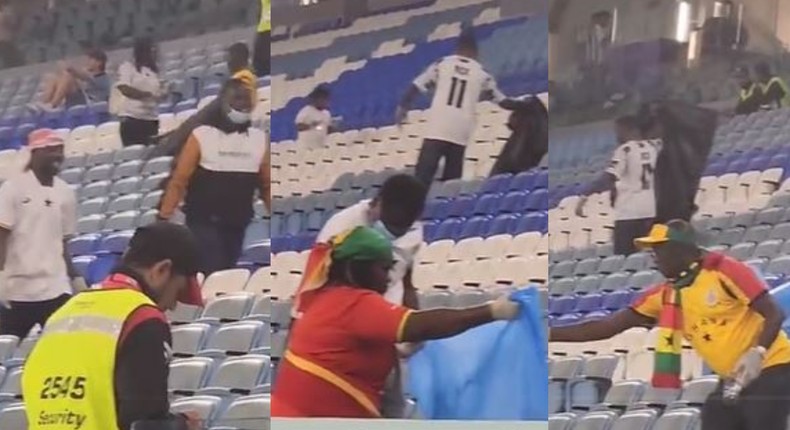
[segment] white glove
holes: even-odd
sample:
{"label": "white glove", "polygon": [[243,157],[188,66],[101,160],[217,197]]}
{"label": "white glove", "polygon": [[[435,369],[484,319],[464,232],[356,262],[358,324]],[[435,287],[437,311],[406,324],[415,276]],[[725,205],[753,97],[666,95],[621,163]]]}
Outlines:
{"label": "white glove", "polygon": [[416,343],[407,342],[403,343],[396,344],[396,348],[398,353],[399,358],[405,359],[410,357],[418,352],[423,348],[424,344],[422,343]]}
{"label": "white glove", "polygon": [[70,282],[72,290],[75,294],[89,289],[89,287],[86,281],[83,277],[77,277],[73,279]]}
{"label": "white glove", "polygon": [[519,314],[520,308],[519,304],[510,300],[508,296],[504,295],[497,299],[488,303],[492,316],[496,320],[512,320],[517,318]]}
{"label": "white glove", "polygon": [[761,371],[766,351],[764,347],[758,346],[749,349],[743,354],[737,363],[733,372],[732,377],[743,387],[748,386],[752,381],[758,377]]}

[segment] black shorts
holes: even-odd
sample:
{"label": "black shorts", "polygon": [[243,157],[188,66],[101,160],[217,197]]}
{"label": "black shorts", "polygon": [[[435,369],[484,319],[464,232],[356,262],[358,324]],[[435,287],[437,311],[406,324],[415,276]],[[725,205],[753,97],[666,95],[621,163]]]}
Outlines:
{"label": "black shorts", "polygon": [[71,295],[64,294],[53,299],[43,301],[29,302],[20,302],[14,301],[10,302],[10,308],[4,306],[0,306],[0,335],[14,335],[21,339],[26,337],[29,332],[37,323],[43,327],[48,318],[64,304],[70,299]]}
{"label": "black shorts", "polygon": [[702,430],[787,430],[788,415],[790,411],[790,364],[781,364],[763,370],[760,376],[743,389],[735,405],[729,405],[724,402],[722,396],[722,384],[708,397],[702,409]]}
{"label": "black shorts", "polygon": [[159,129],[159,120],[144,120],[128,117],[120,117],[120,133],[123,146],[128,146],[141,144],[146,145],[150,145],[154,143],[153,138],[158,135]]}
{"label": "black shorts", "polygon": [[644,219],[639,219],[616,221],[614,225],[613,244],[615,255],[629,255],[637,251],[636,247],[634,243],[634,239],[645,236],[649,233],[654,221],[653,217]]}

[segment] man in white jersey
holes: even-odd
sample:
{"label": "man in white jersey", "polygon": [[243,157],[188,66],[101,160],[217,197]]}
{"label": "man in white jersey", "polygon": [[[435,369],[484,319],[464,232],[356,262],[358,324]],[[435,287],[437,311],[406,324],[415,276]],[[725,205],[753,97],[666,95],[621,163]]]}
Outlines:
{"label": "man in white jersey", "polygon": [[478,51],[477,43],[472,31],[465,31],[460,36],[456,53],[443,58],[429,66],[421,75],[417,77],[401,101],[396,114],[397,123],[402,123],[413,99],[420,93],[426,93],[433,89],[433,100],[429,109],[424,138],[415,170],[417,178],[429,185],[433,180],[440,161],[444,157],[445,163],[442,181],[457,179],[462,176],[465,150],[472,136],[476,126],[476,107],[480,100],[493,100],[503,108],[511,110],[520,105],[519,101],[507,98],[498,88],[494,78],[484,70],[483,66],[477,61]]}
{"label": "man in white jersey", "polygon": [[75,193],[67,184],[56,176],[64,158],[64,142],[51,130],[43,129],[32,132],[29,137],[30,161],[24,172],[12,177],[0,187],[0,284],[0,334],[24,338],[36,324],[43,326],[49,316],[70,298],[73,291],[80,291],[86,288],[85,282],[74,269],[66,247],[67,240],[76,233],[76,220],[77,206]]}
{"label": "man in white jersey", "polygon": [[298,113],[295,120],[295,124],[298,132],[297,142],[303,149],[319,149],[324,147],[329,133],[333,132],[337,124],[338,118],[333,118],[329,109],[330,92],[327,87],[320,85],[313,90],[307,97],[308,103]]}
{"label": "man in white jersey", "polygon": [[661,141],[657,139],[648,140],[643,137],[637,118],[632,116],[625,116],[616,120],[616,132],[619,144],[615,151],[608,168],[583,194],[577,205],[576,214],[583,217],[583,209],[590,194],[607,191],[611,192],[615,215],[614,236],[614,253],[620,255],[629,255],[635,252],[634,238],[645,236],[650,230],[656,217],[655,168],[661,148]]}

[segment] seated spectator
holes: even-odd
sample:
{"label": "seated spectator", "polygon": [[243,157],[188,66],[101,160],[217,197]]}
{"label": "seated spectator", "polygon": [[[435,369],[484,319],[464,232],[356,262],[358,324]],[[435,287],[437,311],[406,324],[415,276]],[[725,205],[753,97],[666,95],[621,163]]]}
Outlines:
{"label": "seated spectator", "polygon": [[760,85],[763,97],[762,106],[765,109],[772,109],[790,107],[790,91],[785,81],[777,75],[772,73],[767,63],[760,63],[755,66],[755,74]]}
{"label": "seated spectator", "polygon": [[762,90],[760,86],[752,80],[749,71],[746,67],[739,67],[735,73],[735,78],[738,82],[739,88],[739,98],[735,110],[735,115],[746,115],[758,111],[763,98]]}
{"label": "seated spectator", "polygon": [[106,71],[107,55],[99,49],[90,49],[85,54],[84,65],[80,66],[61,63],[58,72],[48,77],[41,102],[30,105],[31,110],[38,111],[49,111],[57,109],[62,106],[67,107],[108,101],[111,87],[110,79]]}

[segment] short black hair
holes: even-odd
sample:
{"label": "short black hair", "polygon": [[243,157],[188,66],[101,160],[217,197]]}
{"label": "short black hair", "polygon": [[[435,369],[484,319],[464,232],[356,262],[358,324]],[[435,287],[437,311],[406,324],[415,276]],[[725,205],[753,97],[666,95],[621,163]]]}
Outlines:
{"label": "short black hair", "polygon": [[107,55],[103,50],[96,48],[90,48],[86,50],[86,56],[99,62],[103,65],[101,67],[103,71],[106,67],[107,59]]}
{"label": "short black hair", "polygon": [[765,62],[758,62],[754,67],[755,73],[759,75],[762,75],[767,76],[771,74],[771,70],[769,65]]}
{"label": "short black hair", "polygon": [[318,85],[307,97],[312,100],[329,97],[331,93],[327,85]]}
{"label": "short black hair", "polygon": [[148,268],[164,260],[171,260],[173,265],[173,271],[182,275],[191,276],[198,272],[200,259],[199,252],[199,246],[193,234],[185,226],[163,221],[160,221],[138,228],[131,239],[127,249],[122,258],[122,265]]}
{"label": "short black hair", "polygon": [[615,120],[615,124],[619,127],[625,127],[629,129],[637,130],[641,130],[642,123],[638,117],[634,115],[626,115],[619,117]]}
{"label": "short black hair", "polygon": [[249,62],[250,53],[249,48],[246,43],[238,42],[233,44],[228,48],[228,52],[229,58],[233,61],[237,61],[241,63],[245,63]]}
{"label": "short black hair", "polygon": [[422,213],[425,206],[427,194],[427,187],[420,180],[413,176],[405,173],[391,176],[385,180],[378,194],[377,199],[380,203],[382,208],[382,212],[396,211],[405,218],[413,218],[416,220]]}
{"label": "short black hair", "polygon": [[458,39],[458,48],[472,50],[476,52],[478,49],[477,39],[472,28],[468,28],[463,30]]}

